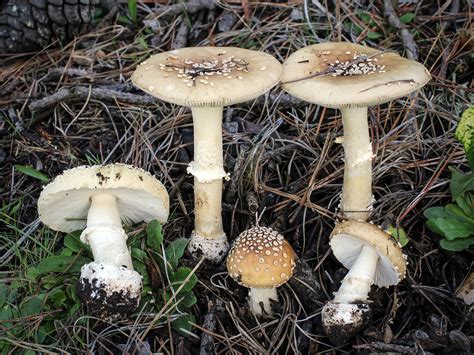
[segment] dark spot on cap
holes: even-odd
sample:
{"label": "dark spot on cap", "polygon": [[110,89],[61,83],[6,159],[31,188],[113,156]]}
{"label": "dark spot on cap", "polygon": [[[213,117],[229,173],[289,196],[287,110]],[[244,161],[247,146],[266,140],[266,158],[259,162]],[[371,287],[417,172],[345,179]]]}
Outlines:
{"label": "dark spot on cap", "polygon": [[142,182],[143,181],[143,177],[141,176],[139,176],[139,178]]}
{"label": "dark spot on cap", "polygon": [[117,180],[119,180],[121,178],[121,174],[120,173],[116,173],[115,178]]}

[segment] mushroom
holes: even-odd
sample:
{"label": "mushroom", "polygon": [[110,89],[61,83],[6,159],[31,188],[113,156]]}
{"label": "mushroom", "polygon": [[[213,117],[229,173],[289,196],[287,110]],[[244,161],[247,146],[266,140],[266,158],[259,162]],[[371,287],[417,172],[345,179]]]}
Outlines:
{"label": "mushroom", "polygon": [[38,200],[39,217],[43,223],[55,230],[68,233],[77,230],[84,229],[80,237],[82,242],[90,245],[95,261],[82,267],[77,289],[79,297],[88,307],[90,313],[105,318],[113,318],[133,312],[139,304],[142,287],[142,276],[133,269],[131,255],[126,243],[127,238],[121,222],[134,223],[156,219],[162,223],[166,222],[169,214],[169,196],[162,183],[144,170],[122,164],[112,164],[103,166],[82,166],[65,171],[44,188]]}
{"label": "mushroom", "polygon": [[373,153],[369,135],[367,113],[368,107],[387,102],[405,96],[422,87],[430,80],[430,74],[423,65],[415,61],[406,59],[391,51],[383,51],[355,44],[342,42],[336,43],[329,42],[309,46],[296,51],[285,61],[282,82],[283,89],[292,95],[306,101],[327,107],[341,110],[344,129],[344,137],[338,140],[344,148],[345,169],[341,205],[343,215],[346,219],[367,220],[371,212],[373,200],[372,189],[372,165]]}
{"label": "mushroom", "polygon": [[405,276],[406,270],[406,257],[402,254],[401,246],[392,239],[390,235],[374,225],[363,221],[349,220],[337,225],[330,236],[330,246],[335,256],[349,271],[343,280],[339,289],[335,294],[334,299],[325,305],[322,310],[322,318],[323,328],[333,342],[339,344],[344,342],[363,328],[370,318],[371,311],[367,303],[369,291],[372,284],[382,287],[387,287],[398,284]]}
{"label": "mushroom", "polygon": [[136,86],[155,97],[174,104],[191,107],[194,130],[194,161],[189,164],[188,171],[194,176],[195,226],[188,248],[195,255],[201,255],[210,260],[217,261],[221,260],[228,248],[227,238],[223,229],[221,213],[222,179],[229,178],[223,167],[222,132],[222,123],[223,107],[251,100],[261,95],[273,87],[279,81],[282,71],[281,64],[274,58],[266,53],[232,47],[196,47],[194,48],[184,48],[154,55],[138,66],[132,77],[132,81]]}
{"label": "mushroom", "polygon": [[278,299],[276,288],[287,282],[291,278],[295,265],[295,260],[296,256],[291,246],[282,235],[270,228],[266,227],[254,227],[241,233],[235,241],[227,257],[227,269],[231,277],[244,286],[250,288],[249,295],[249,301],[251,309],[254,313],[261,315],[263,310],[266,314],[271,314],[271,310],[270,299],[277,301]]}

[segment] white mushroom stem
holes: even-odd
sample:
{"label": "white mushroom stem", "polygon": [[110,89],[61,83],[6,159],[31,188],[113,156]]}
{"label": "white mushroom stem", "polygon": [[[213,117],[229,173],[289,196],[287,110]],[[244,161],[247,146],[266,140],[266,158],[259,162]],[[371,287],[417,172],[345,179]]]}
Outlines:
{"label": "white mushroom stem", "polygon": [[347,219],[360,220],[368,220],[373,201],[372,188],[372,164],[373,154],[369,134],[367,111],[367,107],[361,108],[349,108],[341,109],[342,115],[344,134],[343,142],[345,163],[343,189],[341,205],[343,214]]}
{"label": "white mushroom stem", "polygon": [[113,195],[105,193],[99,193],[92,196],[87,218],[87,227],[83,232],[80,239],[85,243],[90,245],[94,258],[95,262],[118,266],[126,266],[128,269],[133,270],[132,259],[126,243],[127,237],[122,227],[120,216],[118,211],[116,197]]}
{"label": "white mushroom stem", "polygon": [[252,310],[255,314],[262,315],[262,308],[260,304],[261,303],[263,304],[263,308],[266,314],[271,314],[271,308],[270,299],[275,300],[273,301],[278,301],[278,297],[277,292],[275,287],[271,288],[250,288],[249,295],[249,302]]}
{"label": "white mushroom stem", "polygon": [[194,160],[190,165],[187,171],[194,176],[195,202],[195,227],[192,239],[189,247],[192,252],[199,249],[206,258],[212,260],[217,260],[223,257],[228,246],[222,223],[222,198],[223,178],[227,176],[223,167],[222,124],[223,107],[192,107],[194,138]]}
{"label": "white mushroom stem", "polygon": [[343,280],[339,289],[335,294],[334,303],[353,303],[359,301],[365,302],[367,300],[371,285],[373,284],[377,263],[379,259],[379,255],[375,249],[368,245],[364,245],[361,249],[360,253],[348,273]]}

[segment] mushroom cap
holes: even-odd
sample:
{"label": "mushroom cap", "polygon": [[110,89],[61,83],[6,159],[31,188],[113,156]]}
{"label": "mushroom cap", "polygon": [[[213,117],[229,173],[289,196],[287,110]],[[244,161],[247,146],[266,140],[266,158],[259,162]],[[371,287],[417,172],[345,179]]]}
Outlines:
{"label": "mushroom cap", "polygon": [[387,287],[396,284],[405,277],[406,269],[406,257],[402,252],[401,248],[391,235],[372,224],[362,221],[349,220],[337,225],[331,234],[330,239],[330,246],[336,258],[348,269],[352,267],[364,245],[373,247],[379,255],[373,282],[380,287]]}
{"label": "mushroom cap", "polygon": [[227,268],[229,273],[236,281],[245,286],[251,288],[270,288],[277,287],[287,282],[292,276],[295,265],[295,260],[296,256],[291,246],[282,235],[270,228],[266,227],[254,227],[241,233],[235,241],[231,249],[227,258]]}
{"label": "mushroom cap", "polygon": [[231,47],[190,47],[170,51],[154,55],[139,65],[132,76],[132,82],[138,87],[153,96],[167,102],[190,107],[201,107],[206,106],[213,107],[226,106],[251,100],[261,95],[278,83],[282,74],[282,67],[279,61],[270,55],[263,52]]}
{"label": "mushroom cap", "polygon": [[[426,68],[418,62],[400,57],[396,52],[386,52],[360,45],[344,42],[328,42],[313,45],[303,48],[293,53],[283,64],[282,88],[292,95],[308,102],[331,108],[358,107],[364,107],[384,103],[406,95],[424,86],[431,78],[430,74]],[[322,75],[295,82],[290,82],[330,70],[330,72]]]}
{"label": "mushroom cap", "polygon": [[123,222],[131,224],[156,219],[162,223],[166,222],[169,212],[169,197],[167,191],[160,181],[144,170],[123,164],[112,164],[108,165],[82,166],[68,170],[58,176],[43,189],[38,200],[38,206],[39,216],[42,222],[57,231],[70,232],[85,228],[92,195],[99,193],[109,193],[117,197],[117,207]]}
{"label": "mushroom cap", "polygon": [[90,314],[103,318],[110,318],[114,319],[131,313],[138,308],[141,296],[142,288],[142,277],[137,271],[131,270],[123,266],[118,266],[96,262],[92,262],[81,267],[81,276],[77,285],[77,292],[79,297],[87,306]]}

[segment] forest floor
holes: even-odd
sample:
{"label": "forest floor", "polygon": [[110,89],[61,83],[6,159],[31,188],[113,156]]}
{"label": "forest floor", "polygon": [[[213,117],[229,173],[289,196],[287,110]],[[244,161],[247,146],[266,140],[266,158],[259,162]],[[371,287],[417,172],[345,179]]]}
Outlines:
{"label": "forest floor", "polygon": [[[56,44],[38,52],[0,56],[0,349],[3,353],[64,352],[131,353],[144,354],[148,351],[171,353],[309,353],[369,351],[402,352],[469,351],[474,339],[474,319],[470,308],[455,294],[472,270],[473,250],[449,252],[439,246],[440,237],[426,228],[423,210],[450,202],[450,166],[467,171],[465,153],[453,134],[462,113],[472,101],[473,41],[468,2],[455,0],[444,2],[407,2],[394,11],[414,39],[414,43],[402,43],[399,30],[389,25],[382,1],[340,2],[315,1],[304,4],[263,2],[219,3],[199,1],[197,7],[172,7],[139,3],[136,11],[125,4],[98,15],[90,31],[61,46]],[[149,297],[141,312],[127,320],[108,322],[89,316],[78,302],[74,289],[79,274],[76,265],[46,273],[36,267],[53,255],[90,258],[86,248],[44,226],[37,217],[37,199],[45,183],[70,167],[118,162],[136,165],[159,177],[171,194],[170,220],[163,226],[164,244],[191,236],[193,221],[193,178],[185,172],[193,156],[191,111],[157,100],[134,87],[129,79],[138,64],[153,54],[185,46],[233,46],[269,52],[282,62],[296,50],[315,43],[341,40],[406,54],[415,45],[419,61],[429,69],[433,79],[417,94],[369,109],[370,130],[375,156],[373,167],[375,204],[371,220],[377,225],[402,227],[409,239],[403,250],[409,260],[407,276],[398,286],[387,289],[373,287],[371,294],[373,316],[368,328],[341,346],[332,345],[322,330],[320,312],[347,272],[330,251],[328,237],[338,218],[338,207],[343,175],[343,149],[334,139],[343,134],[340,112],[308,104],[284,94],[279,87],[254,101],[225,108],[223,127],[225,167],[232,177],[224,186],[223,212],[224,228],[230,240],[257,222],[282,232],[311,273],[279,288],[280,301],[273,316],[257,317],[249,313],[246,301],[247,291],[230,279],[223,264],[215,266],[193,260],[185,253],[179,264],[194,269],[198,280],[192,291],[196,297],[184,311],[163,301],[169,280],[154,276],[147,257],[154,252],[145,241],[145,225],[127,229],[139,247],[135,257],[143,261],[148,278]],[[184,315],[194,323],[188,330],[173,328],[172,323]]]}

